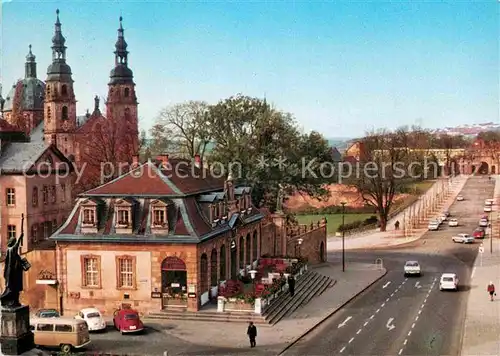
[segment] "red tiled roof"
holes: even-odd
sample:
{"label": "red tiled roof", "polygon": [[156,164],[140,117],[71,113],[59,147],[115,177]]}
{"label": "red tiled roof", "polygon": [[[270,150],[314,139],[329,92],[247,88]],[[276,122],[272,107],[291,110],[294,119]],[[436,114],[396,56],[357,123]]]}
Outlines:
{"label": "red tiled roof", "polygon": [[6,120],[0,119],[0,132],[23,132],[23,130],[7,122]]}
{"label": "red tiled roof", "polygon": [[202,215],[197,206],[196,198],[190,197],[184,200],[188,216],[196,233],[200,236],[212,231],[212,227],[203,219]]}
{"label": "red tiled roof", "polygon": [[74,234],[75,232],[80,214],[80,207],[78,207],[76,211],[72,216],[71,219],[68,224],[60,233],[61,234]]}
{"label": "red tiled roof", "polygon": [[189,235],[189,233],[186,227],[184,220],[180,211],[180,209],[178,209],[177,214],[177,220],[174,227],[174,234],[177,235]]}
{"label": "red tiled roof", "polygon": [[103,234],[109,234],[111,230],[112,226],[112,217],[114,213],[114,208],[115,202],[116,201],[112,200],[107,210],[105,217],[103,217],[107,219],[105,223]]}
{"label": "red tiled roof", "polygon": [[147,164],[145,164],[114,180],[84,193],[86,195],[137,195],[141,196],[146,195],[178,195],[158,174],[154,168]]}
{"label": "red tiled roof", "polygon": [[150,199],[145,199],[143,207],[143,211],[142,220],[141,222],[138,230],[138,234],[144,234],[147,226],[147,222],[148,216],[150,209],[150,203],[151,203]]}

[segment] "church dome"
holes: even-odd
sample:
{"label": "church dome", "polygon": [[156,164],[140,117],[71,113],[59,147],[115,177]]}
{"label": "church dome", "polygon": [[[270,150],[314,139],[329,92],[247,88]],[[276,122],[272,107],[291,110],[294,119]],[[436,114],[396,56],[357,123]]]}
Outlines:
{"label": "church dome", "polygon": [[[26,78],[17,82],[22,84],[22,89],[21,93],[22,97],[21,104],[21,110],[43,110],[45,86],[44,82],[36,78]],[[5,99],[4,107],[3,111],[12,111],[17,84],[11,88],[11,89]]]}
{"label": "church dome", "polygon": [[118,64],[116,67],[111,70],[110,75],[110,84],[123,84],[132,83],[133,75],[133,73],[131,69],[127,66],[123,64]]}
{"label": "church dome", "polygon": [[55,61],[49,65],[47,71],[47,81],[57,81],[72,82],[71,74],[72,75],[70,66],[64,61]]}

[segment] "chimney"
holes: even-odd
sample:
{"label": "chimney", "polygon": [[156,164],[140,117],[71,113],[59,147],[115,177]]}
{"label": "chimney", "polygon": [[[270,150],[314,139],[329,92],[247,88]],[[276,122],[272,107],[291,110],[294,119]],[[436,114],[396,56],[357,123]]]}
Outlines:
{"label": "chimney", "polygon": [[201,158],[199,154],[196,154],[194,158],[194,163],[196,168],[200,168],[201,166]]}
{"label": "chimney", "polygon": [[156,158],[157,161],[161,161],[160,162],[162,168],[167,168],[168,164],[168,161],[169,155],[158,155]]}

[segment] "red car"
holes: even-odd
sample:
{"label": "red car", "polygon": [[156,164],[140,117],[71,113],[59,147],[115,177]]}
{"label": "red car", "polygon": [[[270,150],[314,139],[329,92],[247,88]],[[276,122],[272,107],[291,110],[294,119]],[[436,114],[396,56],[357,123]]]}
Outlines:
{"label": "red car", "polygon": [[126,333],[136,333],[140,332],[144,330],[144,325],[140,319],[138,312],[132,309],[120,309],[115,311],[113,321],[114,327],[123,334]]}
{"label": "red car", "polygon": [[474,229],[473,236],[474,238],[479,239],[484,239],[485,235],[485,230],[480,228],[479,228],[475,230]]}

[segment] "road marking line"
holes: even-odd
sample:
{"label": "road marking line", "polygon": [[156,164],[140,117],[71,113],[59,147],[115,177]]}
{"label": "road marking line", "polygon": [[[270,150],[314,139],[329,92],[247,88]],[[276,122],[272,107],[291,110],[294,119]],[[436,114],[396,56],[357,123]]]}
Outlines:
{"label": "road marking line", "polygon": [[362,330],[360,329],[359,329],[356,334],[359,335],[360,334]]}
{"label": "road marking line", "polygon": [[388,302],[390,298],[388,298],[387,297],[386,302]]}
{"label": "road marking line", "polygon": [[353,343],[352,342],[354,339],[354,337],[350,339],[349,342],[349,343]]}
{"label": "road marking line", "polygon": [[404,340],[404,345],[408,344],[407,343],[407,339]]}
{"label": "road marking line", "polygon": [[374,318],[374,315],[373,315],[369,318],[372,319]]}
{"label": "road marking line", "polygon": [[345,349],[347,347],[344,346],[340,351],[341,354]]}
{"label": "road marking line", "polygon": [[409,279],[407,278],[406,277],[404,281],[407,281]]}
{"label": "road marking line", "polygon": [[380,310],[380,308],[376,310],[376,312],[377,314]]}
{"label": "road marking line", "polygon": [[413,329],[415,327],[415,323],[413,323],[411,328]]}
{"label": "road marking line", "polygon": [[416,316],[415,321],[418,321],[419,317],[420,316]]}
{"label": "road marking line", "polygon": [[365,326],[369,323],[367,322],[369,321],[365,322],[363,326]]}
{"label": "road marking line", "polygon": [[422,311],[422,309],[420,309],[418,313],[418,315],[420,315]]}
{"label": "road marking line", "polygon": [[471,277],[469,278],[473,279],[476,269],[476,267],[473,267],[471,275]]}
{"label": "road marking line", "polygon": [[381,307],[382,309],[385,305],[385,303],[382,303]]}
{"label": "road marking line", "polygon": [[411,329],[408,334],[408,336],[410,336],[412,332]]}
{"label": "road marking line", "polygon": [[393,294],[392,292],[391,297],[394,296],[394,292]]}
{"label": "road marking line", "polygon": [[398,355],[401,355],[403,351],[403,349],[400,349]]}

